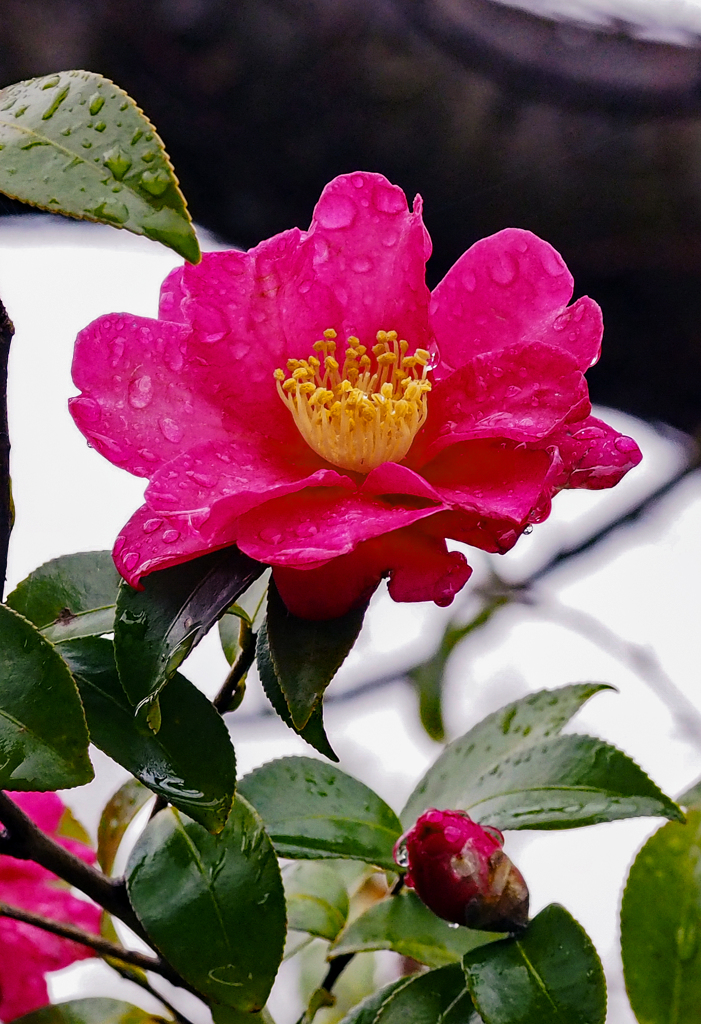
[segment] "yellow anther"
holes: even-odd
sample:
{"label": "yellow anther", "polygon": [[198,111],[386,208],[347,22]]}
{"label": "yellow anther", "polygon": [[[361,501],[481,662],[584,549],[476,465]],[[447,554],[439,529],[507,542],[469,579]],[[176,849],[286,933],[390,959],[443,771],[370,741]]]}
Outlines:
{"label": "yellow anther", "polygon": [[290,392],[296,389],[297,385],[297,382],[290,378],[283,383],[282,387],[285,392]]}
{"label": "yellow anther", "polygon": [[400,340],[399,345],[401,354],[403,355],[408,349],[408,342],[405,340]]}
{"label": "yellow anther", "polygon": [[312,347],[314,351],[319,352],[326,352],[328,345],[327,341],[317,340]]}
{"label": "yellow anther", "polygon": [[386,342],[387,338],[387,332],[381,330],[376,333],[376,340],[379,342]]}
{"label": "yellow anther", "polygon": [[288,370],[292,371],[301,365],[301,361],[296,359],[290,358],[292,359],[288,359],[286,363]]}
{"label": "yellow anther", "polygon": [[430,359],[430,354],[427,350],[423,349],[416,349],[414,355],[417,362],[423,366],[427,365]]}
{"label": "yellow anther", "polygon": [[279,368],[274,371],[274,376],[275,380],[280,381],[285,381],[285,372]]}
{"label": "yellow anther", "polygon": [[309,370],[303,366],[301,366],[293,370],[292,375],[293,380],[302,380],[306,379],[309,375]]}
{"label": "yellow anther", "polygon": [[337,371],[339,368],[339,363],[335,358],[331,356],[327,356],[325,360],[325,367]]}
{"label": "yellow anther", "polygon": [[388,400],[392,399],[394,394],[392,384],[388,382],[383,384],[380,390],[382,397]]}
{"label": "yellow anther", "polygon": [[366,355],[362,355],[360,361],[360,366],[365,369],[369,369],[372,364],[370,357]]}
{"label": "yellow anther", "polygon": [[350,381],[345,379],[341,382],[339,390],[343,394],[347,394],[349,393],[354,389]]}
{"label": "yellow anther", "polygon": [[300,394],[313,395],[316,391],[316,385],[312,382],[304,382],[299,384],[298,390]]}
{"label": "yellow anther", "polygon": [[387,332],[386,335],[387,340],[393,342],[397,340],[398,336],[397,332],[392,330],[392,331]]}
{"label": "yellow anther", "polygon": [[392,365],[397,361],[397,357],[396,353],[392,352],[386,352],[376,357],[378,365],[382,367]]}
{"label": "yellow anther", "polygon": [[324,336],[327,340],[334,340],[337,336],[337,332],[333,329],[328,329],[323,332]]}
{"label": "yellow anther", "polygon": [[319,359],[311,355],[308,360],[309,366],[315,369],[319,368],[321,364]]}

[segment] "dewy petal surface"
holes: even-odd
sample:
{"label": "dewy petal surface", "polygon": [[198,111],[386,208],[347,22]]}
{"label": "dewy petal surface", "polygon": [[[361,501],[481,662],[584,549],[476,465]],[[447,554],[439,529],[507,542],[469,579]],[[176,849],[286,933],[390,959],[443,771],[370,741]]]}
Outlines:
{"label": "dewy petal surface", "polygon": [[433,292],[431,302],[431,323],[440,351],[441,363],[435,374],[442,377],[479,354],[498,351],[518,339],[524,343],[545,342],[571,355],[583,372],[598,358],[603,327],[599,307],[590,299],[581,299],[567,310],[573,289],[573,279],[560,255],[546,242],[526,230],[508,228],[475,243],[460,257]]}
{"label": "dewy petal surface", "polygon": [[620,433],[596,417],[590,416],[586,420],[571,424],[554,434],[551,440],[557,447],[563,462],[562,474],[558,482],[559,487],[573,488],[600,489],[612,487],[631,469],[638,465],[643,457],[634,439]]}

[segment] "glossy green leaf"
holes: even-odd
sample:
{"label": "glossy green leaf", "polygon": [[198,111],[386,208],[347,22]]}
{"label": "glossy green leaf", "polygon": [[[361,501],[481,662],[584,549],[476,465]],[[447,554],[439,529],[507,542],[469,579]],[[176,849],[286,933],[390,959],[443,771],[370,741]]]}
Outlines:
{"label": "glossy green leaf", "polygon": [[258,1013],[246,1013],[224,1005],[216,1003],[211,1003],[210,1007],[214,1024],[275,1024],[274,1020],[265,1007]]}
{"label": "glossy green leaf", "polygon": [[153,573],[144,579],[144,591],[136,591],[124,582],[120,588],[115,619],[115,653],[121,681],[129,700],[138,707],[151,704],[185,658],[229,605],[262,573],[264,566],[252,560],[232,546],[179,565]]}
{"label": "glossy green leaf", "polygon": [[486,1024],[602,1024],[606,1016],[606,990],[603,970],[594,946],[584,930],[563,907],[553,903],[538,914],[519,938],[511,938],[476,949],[465,956],[464,965],[469,987],[475,1006]]}
{"label": "glossy green leaf", "polygon": [[422,724],[428,735],[436,741],[443,741],[445,734],[442,710],[442,700],[444,676],[447,663],[455,647],[470,635],[488,623],[498,609],[508,602],[508,598],[500,596],[486,604],[468,623],[460,625],[449,623],[444,632],[437,650],[430,658],[410,669],[407,674],[417,694],[419,705],[419,713]]}
{"label": "glossy green leaf", "polygon": [[672,822],[659,829],[644,845],[632,865],[623,897],[621,913],[621,943],[625,982],[632,1008],[640,1024],[698,1024],[701,1011],[701,810],[695,809],[689,812],[686,824]]}
{"label": "glossy green leaf", "polygon": [[304,739],[310,745],[332,761],[337,763],[339,759],[332,748],[326,735],[323,718],[323,705],[321,700],[315,705],[307,722],[301,729],[296,728],[273,666],[268,642],[267,623],[263,622],[257,634],[256,657],[259,676],[265,693],[273,708],[285,724]]}
{"label": "glossy green leaf", "polygon": [[298,731],[305,726],[328,685],[354,644],[360,631],[367,606],[352,610],[340,618],[318,621],[312,621],[296,617],[289,612],[271,580],[268,590],[267,617],[267,637],[272,664],[289,709],[295,727]]}
{"label": "glossy green leaf", "polygon": [[449,744],[415,787],[400,817],[405,827],[411,826],[421,813],[430,807],[460,808],[466,792],[473,783],[496,769],[504,758],[527,750],[540,740],[556,735],[590,697],[602,690],[613,689],[603,684],[571,684],[556,690],[542,690],[512,703],[485,718],[466,734]]}
{"label": "glossy green leaf", "polygon": [[21,1017],[15,1019],[14,1024],[163,1024],[164,1018],[150,1014],[138,1007],[119,1000],[108,998],[84,998],[45,1006]]}
{"label": "glossy green leaf", "polygon": [[235,754],[227,728],[209,700],[182,675],[176,674],[160,698],[161,726],[156,734],[136,718],[120,684],[111,641],[97,638],[86,638],[62,644],[60,650],[74,674],[82,698],[91,738],[97,746],[129,771],[151,790],[172,803],[211,831],[218,832],[223,828],[232,803],[236,780]]}
{"label": "glossy green leaf", "polygon": [[139,811],[153,796],[152,792],[136,779],[130,779],[117,790],[104,807],[98,827],[97,840],[97,858],[103,872],[110,875],[117,852],[122,839],[129,826]]}
{"label": "glossy green leaf", "polygon": [[282,873],[287,905],[288,927],[330,940],[334,940],[345,924],[349,909],[348,893],[337,872],[326,863],[301,862],[290,866]]}
{"label": "glossy green leaf", "polygon": [[381,798],[366,786],[329,764],[303,757],[287,757],[265,764],[240,780],[238,790],[258,811],[279,855],[294,859],[349,858],[396,871],[391,849],[402,831],[395,814]]}
{"label": "glossy green leaf", "polygon": [[0,90],[0,191],[13,198],[53,212],[113,225],[162,243],[195,264],[201,258],[195,232],[169,158],[152,124],[128,95],[103,76],[83,71],[66,71],[14,84]]}
{"label": "glossy green leaf", "polygon": [[109,551],[91,551],[62,556],[43,564],[21,582],[7,598],[7,604],[35,624],[54,643],[81,636],[96,635],[113,630],[114,611],[120,579]]}
{"label": "glossy green leaf", "polygon": [[265,1003],[283,954],[285,931],[285,901],[280,871],[274,851],[259,818],[245,800],[237,797],[224,830],[216,837],[170,808],[160,812],[152,819],[132,851],[126,872],[130,901],[152,941],[179,973],[199,991],[221,1003],[246,1012],[260,1010]]}
{"label": "glossy green leaf", "polygon": [[455,963],[441,968],[395,982],[369,997],[352,1010],[340,1024],[479,1024],[461,967]]}
{"label": "glossy green leaf", "polygon": [[434,968],[460,962],[465,953],[477,946],[493,941],[501,936],[462,927],[454,928],[427,908],[413,891],[404,890],[399,894],[378,902],[352,921],[338,937],[330,953],[331,957],[364,951],[388,949]]}
{"label": "glossy green leaf", "polygon": [[88,733],[81,703],[75,683],[66,665],[54,648],[28,621],[5,605],[0,605],[0,788],[25,791],[45,791],[82,785],[92,780],[93,772],[88,755]]}

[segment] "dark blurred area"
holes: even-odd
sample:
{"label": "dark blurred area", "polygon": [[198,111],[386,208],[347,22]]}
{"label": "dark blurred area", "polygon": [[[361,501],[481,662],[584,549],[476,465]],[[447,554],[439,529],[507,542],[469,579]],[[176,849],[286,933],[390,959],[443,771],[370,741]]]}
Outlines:
{"label": "dark blurred area", "polygon": [[[695,433],[701,422],[701,40],[647,42],[614,18],[599,30],[549,20],[487,0],[67,0],[0,0],[0,85],[67,68],[98,70],[129,92],[155,123],[170,153],[195,220],[231,243],[246,247],[291,225],[306,227],[321,188],[335,174],[356,169],[376,170],[425,200],[425,218],[435,246],[429,274],[433,285],[472,241],[509,225],[530,228],[559,248],[575,276],[577,292],[590,294],[603,306],[607,333],[603,363],[589,374],[593,400]],[[4,200],[4,213],[20,212],[20,206]]]}

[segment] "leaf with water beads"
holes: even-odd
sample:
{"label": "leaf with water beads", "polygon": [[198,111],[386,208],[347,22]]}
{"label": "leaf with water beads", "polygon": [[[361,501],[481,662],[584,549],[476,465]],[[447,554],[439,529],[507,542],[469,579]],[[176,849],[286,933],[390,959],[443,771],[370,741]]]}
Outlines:
{"label": "leaf with water beads", "polygon": [[67,71],[13,84],[0,91],[0,191],[11,197],[52,212],[108,224],[157,240],[193,263],[200,261],[199,245],[173,167],[152,124],[126,93],[103,76],[83,71]]}

